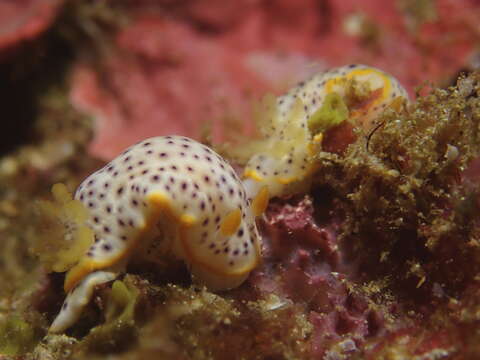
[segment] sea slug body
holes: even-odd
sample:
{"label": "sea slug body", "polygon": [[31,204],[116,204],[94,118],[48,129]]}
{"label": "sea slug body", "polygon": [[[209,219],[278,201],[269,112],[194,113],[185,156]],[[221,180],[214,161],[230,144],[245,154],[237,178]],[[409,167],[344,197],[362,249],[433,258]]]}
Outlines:
{"label": "sea slug body", "polygon": [[184,261],[190,269],[195,280],[214,290],[226,290],[240,285],[261,259],[260,240],[254,218],[263,212],[265,195],[249,200],[242,182],[228,163],[211,149],[191,139],[180,136],[165,136],[147,139],[131,147],[104,167],[86,178],[76,191],[75,198],[85,205],[89,214],[87,225],[93,229],[95,240],[84,256],[67,274],[64,287],[68,295],[59,314],[50,328],[50,332],[60,332],[71,326],[78,318],[83,308],[89,301],[96,285],[113,280],[124,268],[129,259],[139,247],[146,248],[146,252],[158,256],[172,255]]}
{"label": "sea slug body", "polygon": [[[408,101],[408,94],[398,81],[390,75],[376,68],[357,64],[352,64],[313,75],[310,79],[299,83],[285,94],[275,99],[266,99],[266,109],[261,130],[264,138],[254,144],[255,154],[247,161],[243,175],[247,189],[255,195],[262,186],[267,186],[271,196],[279,196],[298,191],[308,180],[309,176],[315,168],[315,155],[321,148],[321,144],[326,130],[347,121],[364,133],[368,133],[375,125],[375,121],[382,111],[398,102]],[[335,109],[332,104],[340,104],[339,109]]]}

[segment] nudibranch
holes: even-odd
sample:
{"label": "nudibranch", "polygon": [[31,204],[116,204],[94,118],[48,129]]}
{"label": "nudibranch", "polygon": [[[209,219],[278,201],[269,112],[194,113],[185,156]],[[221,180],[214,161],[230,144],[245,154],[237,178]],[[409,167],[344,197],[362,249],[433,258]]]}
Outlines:
{"label": "nudibranch", "polygon": [[315,166],[314,156],[321,148],[321,143],[326,131],[344,121],[348,121],[361,132],[368,133],[375,125],[376,118],[388,107],[395,107],[408,100],[408,94],[394,77],[378,69],[364,65],[352,64],[316,74],[308,80],[301,82],[285,94],[277,98],[267,98],[264,102],[264,112],[261,127],[263,139],[249,144],[256,151],[246,164],[243,175],[246,187],[254,194],[263,186],[267,186],[271,196],[282,195],[296,190],[306,183]]}
{"label": "nudibranch", "polygon": [[85,179],[75,193],[75,198],[84,204],[89,214],[87,224],[95,233],[95,240],[83,257],[66,275],[64,289],[68,294],[60,312],[51,326],[50,332],[61,332],[74,323],[92,296],[95,286],[113,280],[124,268],[132,254],[140,247],[146,248],[147,253],[161,256],[172,255],[184,261],[190,269],[194,279],[213,290],[225,290],[239,286],[258,263],[261,256],[260,239],[254,219],[265,210],[265,194],[263,190],[250,201],[243,184],[230,165],[222,157],[206,146],[186,137],[178,136],[166,136],[147,139],[129,148],[108,164]]}

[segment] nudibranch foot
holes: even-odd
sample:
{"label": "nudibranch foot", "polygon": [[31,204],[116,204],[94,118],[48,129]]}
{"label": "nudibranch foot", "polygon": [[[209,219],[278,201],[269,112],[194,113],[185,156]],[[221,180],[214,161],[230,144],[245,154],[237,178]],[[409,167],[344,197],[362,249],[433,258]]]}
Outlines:
{"label": "nudibranch foot", "polygon": [[54,333],[62,332],[74,324],[78,319],[83,309],[90,301],[93,295],[94,289],[97,286],[106,283],[115,279],[119,275],[115,272],[102,271],[98,271],[89,274],[71,291],[70,291],[65,300],[59,313],[49,328],[49,332]]}
{"label": "nudibranch foot", "polygon": [[226,276],[222,274],[217,274],[211,271],[209,271],[203,267],[192,264],[190,267],[190,272],[191,272],[193,281],[201,285],[206,285],[210,291],[224,291],[232,289],[237,287],[243,283],[249,275],[249,271],[246,271],[237,275],[232,275]]}

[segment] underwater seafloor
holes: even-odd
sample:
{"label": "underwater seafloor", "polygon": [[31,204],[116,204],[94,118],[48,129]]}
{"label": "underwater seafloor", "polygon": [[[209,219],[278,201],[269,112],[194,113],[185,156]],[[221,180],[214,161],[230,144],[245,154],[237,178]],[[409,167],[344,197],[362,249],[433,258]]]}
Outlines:
{"label": "underwater seafloor", "polygon": [[[475,0],[361,1],[306,0],[302,1],[143,0],[115,1],[10,0],[0,3],[0,82],[2,117],[0,175],[0,359],[351,359],[476,359],[480,357],[480,114],[479,28],[480,4]],[[392,73],[415,99],[409,105],[385,111],[378,119],[379,126],[367,136],[352,137],[350,132],[334,132],[329,145],[316,155],[317,168],[310,191],[272,199],[263,217],[257,221],[262,237],[263,260],[242,286],[218,294],[192,283],[185,266],[167,264],[161,270],[149,264],[130,264],[126,275],[111,286],[101,286],[79,321],[62,335],[46,333],[63,301],[63,273],[50,272],[66,230],[46,217],[57,210],[38,205],[52,200],[51,185],[62,182],[72,192],[84,178],[134,142],[153,135],[183,134],[213,145],[228,154],[222,142],[240,142],[255,133],[251,104],[267,92],[280,93],[309,74],[350,63],[366,63]]]}

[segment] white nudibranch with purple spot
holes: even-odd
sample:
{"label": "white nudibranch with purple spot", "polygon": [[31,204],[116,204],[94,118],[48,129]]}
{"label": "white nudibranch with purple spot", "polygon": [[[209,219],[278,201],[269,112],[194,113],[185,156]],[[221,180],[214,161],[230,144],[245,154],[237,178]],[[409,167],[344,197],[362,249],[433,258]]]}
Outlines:
{"label": "white nudibranch with purple spot", "polygon": [[164,136],[145,140],[131,147],[104,167],[86,178],[76,191],[75,198],[85,205],[89,213],[87,224],[95,233],[95,240],[84,256],[67,274],[64,287],[68,294],[60,312],[51,326],[50,332],[60,332],[73,325],[92,296],[95,286],[115,279],[123,270],[133,252],[139,248],[139,244],[149,252],[154,251],[156,256],[173,255],[187,263],[195,281],[204,284],[212,290],[226,290],[239,286],[259,262],[261,255],[260,239],[254,218],[264,212],[268,195],[262,190],[251,202],[242,183],[228,163],[208,147],[188,138],[180,136]]}
{"label": "white nudibranch with purple spot", "polygon": [[[297,191],[308,184],[309,176],[315,167],[314,156],[321,148],[324,131],[313,131],[312,123],[320,123],[320,128],[326,130],[340,123],[322,117],[329,98],[333,96],[342,103],[345,109],[345,120],[367,134],[374,126],[376,118],[388,107],[393,106],[397,100],[408,101],[408,94],[395,78],[378,69],[363,65],[352,64],[316,74],[308,80],[301,82],[285,94],[277,98],[267,97],[264,101],[264,112],[261,116],[261,132],[264,139],[247,144],[252,155],[246,163],[243,176],[248,191],[254,194],[262,187],[266,185],[271,196],[279,196]],[[242,148],[239,152],[241,156]]]}

